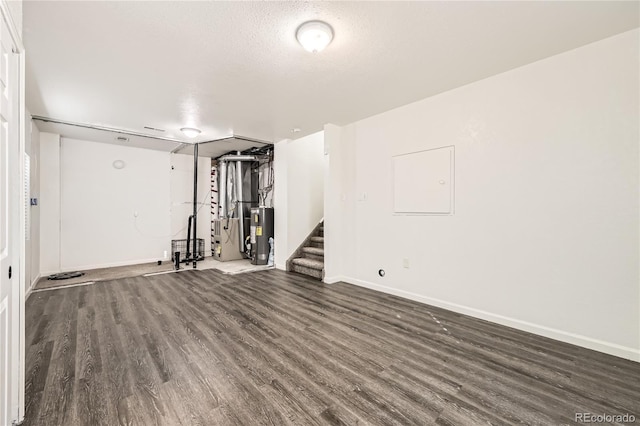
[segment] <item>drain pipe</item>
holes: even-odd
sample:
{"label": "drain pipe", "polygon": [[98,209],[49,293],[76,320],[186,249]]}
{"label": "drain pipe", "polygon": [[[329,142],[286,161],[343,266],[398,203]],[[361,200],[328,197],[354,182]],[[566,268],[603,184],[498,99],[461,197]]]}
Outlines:
{"label": "drain pipe", "polygon": [[197,231],[196,233],[197,225],[197,220],[198,200],[197,193],[198,171],[198,144],[194,144],[194,172],[193,195],[193,247],[192,251],[193,261],[193,269],[196,269],[197,265]]}

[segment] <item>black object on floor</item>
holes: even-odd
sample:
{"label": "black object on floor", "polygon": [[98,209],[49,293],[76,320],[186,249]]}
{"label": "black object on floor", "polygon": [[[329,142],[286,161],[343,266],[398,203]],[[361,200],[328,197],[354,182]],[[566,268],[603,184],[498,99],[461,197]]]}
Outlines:
{"label": "black object on floor", "polygon": [[63,280],[67,279],[76,278],[84,275],[84,273],[82,272],[75,271],[73,272],[69,272],[53,274],[47,277],[48,280]]}

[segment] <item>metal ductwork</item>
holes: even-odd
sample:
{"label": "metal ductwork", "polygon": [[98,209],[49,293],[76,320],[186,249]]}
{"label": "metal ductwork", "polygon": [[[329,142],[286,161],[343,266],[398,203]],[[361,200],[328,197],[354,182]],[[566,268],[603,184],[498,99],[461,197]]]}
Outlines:
{"label": "metal ductwork", "polygon": [[[228,186],[230,177],[228,173],[228,166],[230,162],[233,162],[236,169],[241,169],[240,162],[248,161],[252,162],[258,160],[256,156],[251,155],[229,154],[231,155],[226,155],[217,159],[219,166],[218,186],[219,202],[219,206],[220,210],[219,215],[220,218],[225,218],[229,217],[228,207],[228,198],[227,194],[229,189]],[[237,189],[234,191],[237,200],[241,200],[241,197]],[[236,170],[235,179],[237,179],[238,174]]]}
{"label": "metal ductwork", "polygon": [[227,161],[223,161],[219,163],[218,171],[219,169],[218,182],[218,187],[219,217],[222,219],[227,217],[227,199],[226,195],[227,187]]}
{"label": "metal ductwork", "polygon": [[[250,181],[245,185],[245,174],[250,172],[251,164],[246,164],[259,161],[258,157],[254,155],[244,155],[239,153],[225,155],[217,159],[219,166],[218,192],[219,196],[220,216],[221,219],[234,217],[238,217],[239,251],[245,253],[245,233],[247,224],[245,223],[249,217],[251,205],[254,201]],[[229,211],[229,203],[232,202],[234,196],[236,205],[233,208],[233,215]],[[233,188],[229,187],[233,181]]]}
{"label": "metal ductwork", "polygon": [[243,193],[244,195],[243,186],[243,169],[241,160],[236,160],[236,188],[237,208],[236,208],[239,221],[239,248],[240,252],[245,252],[245,239],[244,235],[245,231],[245,225],[244,202]]}
{"label": "metal ductwork", "polygon": [[217,159],[217,161],[221,162],[234,161],[258,161],[257,157],[253,155],[236,155],[230,154],[232,155],[226,155]]}

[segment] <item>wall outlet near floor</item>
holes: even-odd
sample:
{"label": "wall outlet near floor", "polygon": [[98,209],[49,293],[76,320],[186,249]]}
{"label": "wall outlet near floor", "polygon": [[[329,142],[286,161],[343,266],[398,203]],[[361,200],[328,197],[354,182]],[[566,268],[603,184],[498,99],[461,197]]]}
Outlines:
{"label": "wall outlet near floor", "polygon": [[410,262],[408,258],[403,258],[402,265],[403,263],[403,268],[407,268],[406,269],[410,268]]}

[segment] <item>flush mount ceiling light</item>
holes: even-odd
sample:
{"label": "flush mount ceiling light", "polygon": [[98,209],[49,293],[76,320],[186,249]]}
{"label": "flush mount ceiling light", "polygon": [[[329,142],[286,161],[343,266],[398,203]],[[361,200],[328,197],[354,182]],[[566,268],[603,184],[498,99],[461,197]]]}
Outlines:
{"label": "flush mount ceiling light", "polygon": [[199,135],[202,132],[198,129],[185,127],[180,129],[183,134],[189,138],[193,138]]}
{"label": "flush mount ceiling light", "polygon": [[328,45],[329,45],[333,38],[333,30],[327,23],[320,21],[309,21],[302,24],[296,31],[296,37],[298,41],[307,51],[315,53],[323,50]]}

